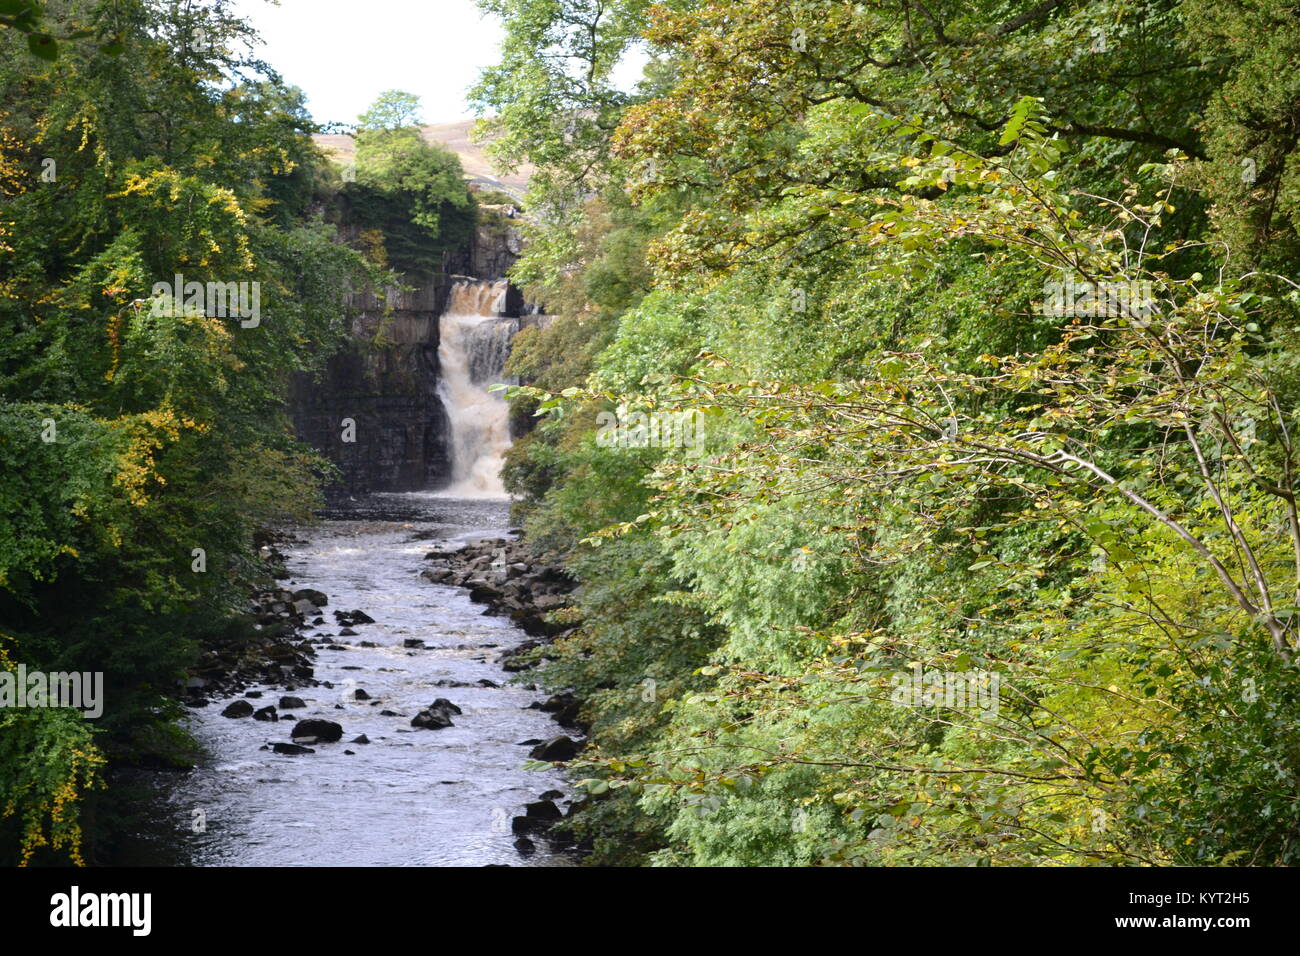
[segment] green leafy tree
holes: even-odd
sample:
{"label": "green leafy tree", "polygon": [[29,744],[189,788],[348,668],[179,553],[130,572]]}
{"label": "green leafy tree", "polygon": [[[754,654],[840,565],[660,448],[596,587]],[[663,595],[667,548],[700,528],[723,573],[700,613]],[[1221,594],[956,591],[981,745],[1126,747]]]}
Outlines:
{"label": "green leafy tree", "polygon": [[[0,462],[0,626],[9,662],[47,671],[103,672],[106,710],[92,731],[77,714],[20,715],[9,722],[0,763],[0,857],[17,862],[99,858],[111,832],[88,832],[89,849],[81,851],[80,807],[104,762],[176,761],[175,689],[205,642],[227,632],[249,589],[266,575],[253,548],[253,532],[266,524],[308,515],[316,496],[316,459],[294,441],[282,404],[292,374],[317,369],[342,341],[348,327],[347,294],[369,276],[360,259],[307,211],[319,159],[299,92],[285,88],[242,48],[251,31],[221,2],[179,6],[121,2],[110,4],[49,4],[49,18],[92,17],[120,33],[133,55],[108,58],[92,46],[68,44],[50,65],[21,55],[22,36],[0,30],[0,190]],[[188,282],[243,285],[248,314],[210,302],[197,306],[154,291],[180,274]],[[207,557],[197,570],[195,548]]]}
{"label": "green leafy tree", "polygon": [[[1296,829],[1293,754],[1296,548],[1292,502],[1295,291],[1287,194],[1289,86],[1279,70],[1292,36],[1283,3],[1215,12],[1200,3],[1032,4],[774,4],[711,0],[639,11],[656,68],[640,99],[622,103],[613,137],[592,133],[594,177],[536,145],[542,185],[582,181],[532,233],[533,247],[516,272],[557,304],[554,323],[521,339],[514,368],[537,385],[514,396],[541,424],[512,452],[509,470],[534,545],[563,556],[578,580],[579,629],[552,649],[542,679],[586,698],[594,745],[582,763],[592,804],[573,824],[595,838],[599,860],[668,865],[1290,863]],[[704,415],[703,447],[593,448],[598,415],[687,410]],[[498,90],[499,135],[516,148],[542,134],[507,111],[561,85],[539,69]],[[520,33],[591,12],[578,3],[504,11]],[[669,690],[643,711],[628,707],[632,677],[620,654]],[[645,622],[668,607],[690,612],[656,630]],[[1266,172],[1242,181],[1246,153]]]}
{"label": "green leafy tree", "polygon": [[358,129],[365,131],[392,131],[419,126],[423,121],[421,101],[418,96],[398,90],[389,90],[381,94],[358,118]]}

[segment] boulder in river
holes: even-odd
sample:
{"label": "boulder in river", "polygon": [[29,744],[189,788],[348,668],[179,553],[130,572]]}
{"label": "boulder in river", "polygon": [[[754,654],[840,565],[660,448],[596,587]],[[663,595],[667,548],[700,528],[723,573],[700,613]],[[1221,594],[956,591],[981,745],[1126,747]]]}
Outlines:
{"label": "boulder in river", "polygon": [[542,711],[553,714],[556,721],[564,726],[573,726],[577,724],[581,709],[582,703],[573,693],[564,692],[553,696],[538,706]]}
{"label": "boulder in river", "polygon": [[231,703],[221,712],[224,717],[236,719],[251,716],[254,712],[253,706],[246,700],[241,699]]}
{"label": "boulder in river", "polygon": [[309,737],[312,741],[335,742],[341,739],[343,731],[341,725],[332,721],[317,719],[306,719],[298,722],[294,727],[290,735],[293,740],[297,741]]}
{"label": "boulder in river", "polygon": [[553,821],[545,820],[523,816],[517,816],[512,818],[512,831],[516,834],[526,834],[547,830],[553,823]]}
{"label": "boulder in river", "polygon": [[278,714],[275,706],[269,705],[254,712],[253,716],[255,720],[262,721],[278,721]]}
{"label": "boulder in river", "polygon": [[328,597],[322,592],[308,588],[304,588],[293,592],[292,597],[294,601],[306,600],[316,607],[328,606]]}
{"label": "boulder in river", "polygon": [[315,753],[314,749],[296,744],[290,743],[277,742],[272,744],[272,750],[276,753],[290,755],[295,755]]}
{"label": "boulder in river", "polygon": [[374,623],[374,619],[361,610],[341,611],[335,610],[334,616],[340,625],[347,626],[351,626]]}
{"label": "boulder in river", "polygon": [[566,736],[558,736],[540,744],[530,751],[530,756],[535,759],[550,761],[566,761],[575,758],[580,749],[579,744]]}
{"label": "boulder in river", "polygon": [[411,721],[411,726],[422,729],[442,729],[454,726],[453,722],[447,714],[440,711],[436,712],[425,710],[418,713]]}
{"label": "boulder in river", "polygon": [[288,709],[303,708],[307,706],[305,702],[300,698],[292,696],[284,696],[280,698],[279,705],[279,709]]}
{"label": "boulder in river", "polygon": [[531,819],[546,821],[557,821],[563,818],[563,814],[554,802],[548,798],[534,802],[525,805],[525,816]]}

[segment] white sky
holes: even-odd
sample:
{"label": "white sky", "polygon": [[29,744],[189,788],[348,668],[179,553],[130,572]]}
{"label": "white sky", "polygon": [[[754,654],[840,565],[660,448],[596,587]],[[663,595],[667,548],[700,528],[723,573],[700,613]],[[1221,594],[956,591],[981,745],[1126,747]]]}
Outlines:
{"label": "white sky", "polygon": [[265,0],[235,0],[234,7],[261,33],[264,43],[258,54],[280,72],[286,83],[304,89],[312,115],[319,122],[337,121],[351,123],[383,90],[398,89],[421,96],[426,123],[448,122],[473,116],[465,97],[482,68],[494,63],[502,30],[496,21],[482,16],[473,0],[281,0],[277,6]]}
{"label": "white sky", "polygon": [[[235,9],[261,33],[264,43],[257,54],[280,72],[286,83],[302,88],[308,99],[308,107],[317,122],[353,122],[384,90],[399,89],[421,97],[427,123],[449,122],[474,116],[465,98],[483,68],[495,63],[502,30],[498,22],[481,14],[474,0],[278,0],[233,0]],[[618,86],[628,89],[639,79],[645,55],[634,51],[616,69]]]}

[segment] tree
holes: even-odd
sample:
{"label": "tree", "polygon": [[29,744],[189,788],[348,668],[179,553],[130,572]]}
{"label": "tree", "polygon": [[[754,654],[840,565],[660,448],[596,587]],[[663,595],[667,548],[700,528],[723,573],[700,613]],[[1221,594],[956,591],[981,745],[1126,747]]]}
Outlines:
{"label": "tree", "polygon": [[[291,374],[321,367],[348,329],[347,294],[369,275],[358,256],[336,241],[335,230],[310,217],[308,191],[319,158],[299,93],[285,88],[254,59],[235,51],[250,32],[222,0],[177,6],[127,1],[89,8],[111,19],[139,56],[113,58],[73,43],[48,65],[20,54],[21,35],[0,30],[0,384],[0,622],[0,666],[104,673],[105,710],[93,729],[75,714],[6,717],[0,768],[0,858],[19,863],[81,858],[79,812],[105,761],[178,761],[175,688],[205,641],[231,628],[234,612],[266,572],[252,544],[258,526],[311,514],[320,462],[295,442],[282,408]],[[236,287],[246,314],[227,295],[198,305],[154,292],[180,274],[206,289]],[[88,832],[90,860],[110,833]],[[195,547],[207,554],[202,573],[192,564]],[[52,19],[72,6],[50,3]]]}
{"label": "tree", "polygon": [[[1230,7],[1221,17],[1201,3],[987,3],[783,4],[712,1],[657,6],[646,21],[657,73],[646,99],[626,103],[587,180],[560,156],[543,159],[543,185],[579,182],[517,273],[547,285],[564,315],[520,342],[519,371],[543,386],[515,393],[540,423],[510,458],[527,533],[580,579],[577,631],[548,649],[540,680],[584,697],[594,743],[581,763],[596,809],[572,824],[594,836],[602,860],[687,865],[1014,863],[1285,864],[1295,859],[1297,758],[1287,730],[1299,716],[1294,490],[1296,303],[1288,192],[1290,99],[1278,66],[1293,42],[1285,4]],[[595,435],[596,415],[646,415],[697,411],[708,424],[697,447],[602,448]],[[593,12],[577,3],[514,7],[519,33]],[[540,67],[509,77],[520,112],[563,83]],[[541,128],[498,106],[503,136],[526,142]],[[1269,168],[1253,183],[1239,179],[1246,150]],[[605,264],[644,261],[611,283]],[[646,678],[665,692],[637,697]],[[633,207],[611,199],[626,183]]]}
{"label": "tree", "polygon": [[377,230],[385,236],[384,259],[402,272],[419,273],[435,267],[446,253],[465,247],[476,218],[476,206],[467,186],[458,156],[443,148],[425,141],[415,127],[396,129],[368,129],[357,133],[356,179],[341,191],[353,220],[364,229]]}
{"label": "tree", "polygon": [[420,125],[423,121],[420,98],[416,95],[397,90],[388,90],[378,96],[374,102],[358,118],[358,129],[363,130],[377,130],[392,131]]}

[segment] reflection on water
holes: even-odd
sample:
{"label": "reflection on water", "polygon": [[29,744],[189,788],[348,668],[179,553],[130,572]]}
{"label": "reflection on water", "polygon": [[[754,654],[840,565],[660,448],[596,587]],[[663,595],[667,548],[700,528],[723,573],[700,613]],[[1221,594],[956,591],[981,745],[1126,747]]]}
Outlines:
{"label": "reflection on water", "polygon": [[[190,728],[210,754],[192,774],[159,774],[166,814],[183,836],[159,855],[199,865],[570,865],[570,857],[551,855],[540,839],[536,855],[525,858],[514,849],[509,819],[545,789],[565,789],[560,774],[522,771],[529,748],[519,742],[561,733],[547,715],[527,708],[540,694],[510,685],[495,661],[503,649],[527,639],[504,618],[486,616],[458,589],[430,584],[417,576],[431,543],[502,535],[507,523],[506,501],[458,500],[422,494],[372,496],[296,534],[307,542],[284,549],[293,586],[317,588],[329,596],[325,625],[307,631],[308,638],[339,634],[331,611],[362,609],[377,623],[355,627],[358,636],[340,638],[349,650],[318,649],[315,677],[335,686],[294,690],[309,706],[284,713],[294,719],[317,717],[335,721],[344,727],[343,743],[315,745],[316,754],[292,757],[258,749],[266,742],[287,741],[293,720],[268,723],[221,718],[222,701],[194,711]],[[463,710],[452,728],[434,731],[411,729],[410,718],[437,697],[446,697]],[[257,706],[278,702],[282,690],[256,687],[266,694]],[[206,816],[206,832],[193,833],[194,810]],[[425,642],[425,651],[403,647],[410,638]],[[354,700],[357,688],[369,693],[371,700]],[[347,744],[362,733],[371,744]]]}

